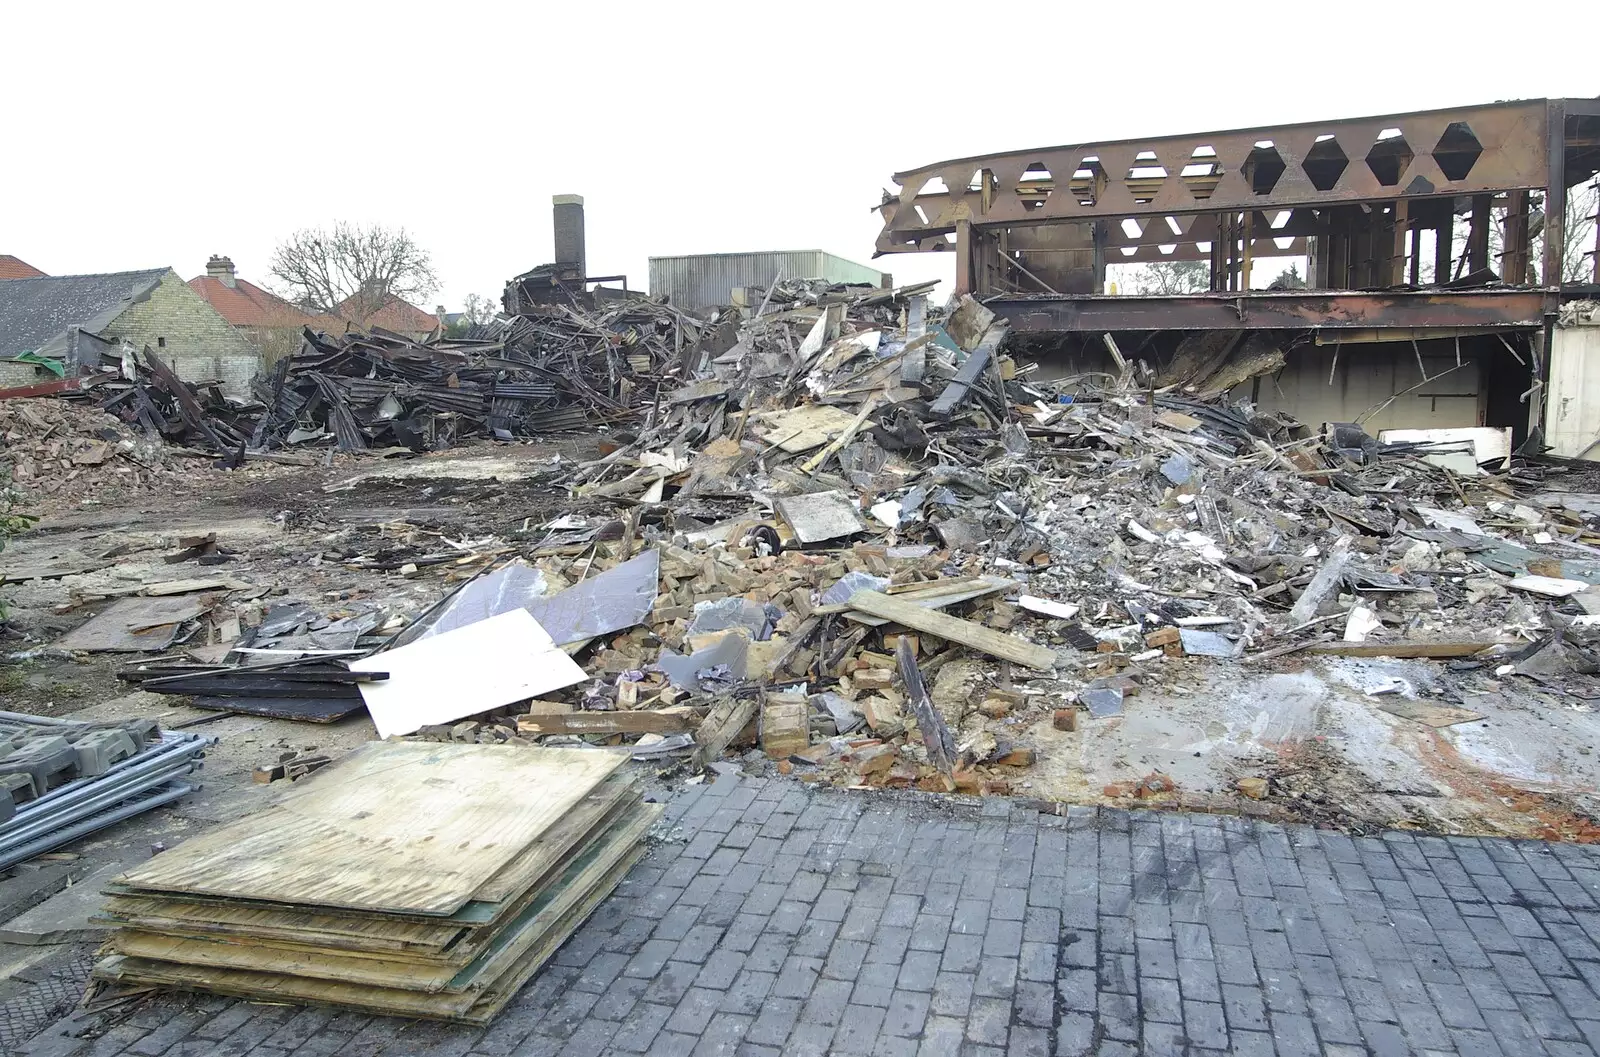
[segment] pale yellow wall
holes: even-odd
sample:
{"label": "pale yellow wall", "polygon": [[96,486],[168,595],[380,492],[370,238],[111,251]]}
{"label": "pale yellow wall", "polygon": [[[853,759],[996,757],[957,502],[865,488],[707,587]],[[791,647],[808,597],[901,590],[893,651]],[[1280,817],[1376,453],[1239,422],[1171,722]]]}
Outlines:
{"label": "pale yellow wall", "polygon": [[[1558,326],[1554,328],[1549,369],[1549,390],[1546,400],[1546,441],[1553,446],[1554,454],[1566,457],[1575,457],[1600,437],[1600,325]],[[1587,452],[1585,458],[1600,459],[1600,446]]]}

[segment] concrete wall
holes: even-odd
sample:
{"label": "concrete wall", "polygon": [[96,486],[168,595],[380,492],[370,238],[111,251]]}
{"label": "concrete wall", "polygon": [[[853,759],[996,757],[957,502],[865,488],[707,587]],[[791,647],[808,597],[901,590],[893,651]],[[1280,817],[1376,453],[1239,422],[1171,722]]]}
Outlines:
{"label": "concrete wall", "polygon": [[[1313,429],[1328,421],[1350,421],[1421,381],[1416,354],[1409,342],[1343,344],[1334,365],[1335,346],[1302,344],[1286,351],[1287,366],[1276,375],[1248,381],[1232,390],[1234,400],[1255,398],[1263,411],[1282,410]],[[1419,342],[1430,382],[1394,400],[1388,407],[1363,421],[1370,432],[1392,428],[1445,428],[1483,425],[1491,417],[1484,379],[1484,356],[1507,356],[1496,338],[1463,338],[1462,368],[1456,369],[1455,346],[1449,339]],[[1096,337],[1079,342],[1071,339],[1051,349],[1043,344],[1018,348],[1017,360],[1039,364],[1031,379],[1046,383],[1094,372],[1114,374],[1114,365]],[[1145,349],[1139,358],[1160,363],[1170,357],[1170,347]],[[1519,426],[1514,410],[1511,417],[1493,424]],[[1527,389],[1526,377],[1503,383]],[[1600,432],[1600,413],[1586,442]],[[1129,340],[1123,346],[1130,355],[1137,343]],[[1600,388],[1599,370],[1594,383]]]}
{"label": "concrete wall", "polygon": [[[1303,345],[1287,352],[1287,365],[1278,375],[1260,379],[1259,406],[1264,411],[1281,410],[1313,428],[1327,421],[1351,421],[1387,399],[1421,382],[1417,358],[1408,342],[1340,345],[1335,368],[1335,346]],[[1469,355],[1464,357],[1465,366],[1457,370],[1454,352],[1443,353],[1440,341],[1424,343],[1422,360],[1432,381],[1394,400],[1387,408],[1362,420],[1369,434],[1388,428],[1440,428],[1481,425],[1480,406],[1482,387],[1479,363]],[[1234,390],[1235,396],[1250,397],[1251,382]]]}
{"label": "concrete wall", "polygon": [[[1576,457],[1600,437],[1600,323],[1570,326],[1556,326],[1553,332],[1549,368],[1549,388],[1546,400],[1546,442],[1552,446],[1557,456]],[[1600,446],[1587,452],[1586,458],[1600,461]]]}
{"label": "concrete wall", "polygon": [[130,341],[139,351],[148,345],[186,381],[197,382],[220,380],[226,395],[248,397],[250,380],[262,369],[262,352],[233,327],[171,269],[148,299],[130,307],[101,332],[105,338]]}

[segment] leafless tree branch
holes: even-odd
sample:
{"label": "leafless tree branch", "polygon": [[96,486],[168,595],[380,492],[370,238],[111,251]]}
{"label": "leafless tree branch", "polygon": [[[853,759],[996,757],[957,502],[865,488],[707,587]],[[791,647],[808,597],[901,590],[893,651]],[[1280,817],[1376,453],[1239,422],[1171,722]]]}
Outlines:
{"label": "leafless tree branch", "polygon": [[428,252],[419,246],[405,230],[338,222],[331,229],[307,228],[295,232],[275,249],[269,272],[281,284],[278,293],[309,311],[338,316],[364,326],[389,302],[396,299],[417,303],[429,297],[439,286]]}

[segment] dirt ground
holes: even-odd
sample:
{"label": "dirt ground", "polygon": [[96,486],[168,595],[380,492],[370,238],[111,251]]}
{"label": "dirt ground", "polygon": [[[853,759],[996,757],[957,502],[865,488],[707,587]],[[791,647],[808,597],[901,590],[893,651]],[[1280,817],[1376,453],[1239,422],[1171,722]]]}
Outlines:
{"label": "dirt ground", "polygon": [[[1238,779],[1268,778],[1272,802],[1292,817],[1359,830],[1399,825],[1436,831],[1587,840],[1600,835],[1591,816],[1600,765],[1593,752],[1600,720],[1586,704],[1475,676],[1468,682],[1435,662],[1286,657],[1262,664],[1201,658],[1170,660],[1159,683],[1127,699],[1121,716],[1084,720],[1075,732],[1056,731],[1047,719],[1018,723],[1017,742],[1037,748],[1038,760],[1014,785],[1019,795],[1081,803],[1105,802],[1118,783],[1136,783],[1155,771],[1171,777],[1183,806],[1239,810]],[[3,565],[86,561],[116,550],[115,563],[91,573],[6,587],[14,631],[0,642],[0,655],[32,654],[32,660],[0,665],[0,695],[7,709],[45,714],[154,714],[168,724],[203,716],[180,699],[133,692],[116,674],[130,656],[55,654],[49,644],[100,609],[72,602],[108,587],[215,573],[270,589],[266,601],[294,597],[329,607],[360,603],[414,616],[467,574],[449,565],[426,567],[411,575],[350,566],[347,556],[470,541],[508,546],[537,539],[542,521],[578,509],[548,478],[565,463],[595,457],[595,437],[549,444],[479,445],[413,459],[339,456],[313,468],[254,464],[234,474],[199,468],[176,488],[99,502],[92,498],[50,508],[36,530],[12,543]],[[204,803],[234,803],[261,795],[244,773],[290,747],[346,748],[374,735],[364,716],[331,727],[230,716],[201,726],[222,739],[216,756],[237,763],[213,771]],[[1484,715],[1480,721],[1436,728],[1381,710],[1386,702],[1441,698]],[[233,559],[213,568],[160,562],[179,537],[212,533]],[[213,812],[196,800],[174,813],[198,820]]]}

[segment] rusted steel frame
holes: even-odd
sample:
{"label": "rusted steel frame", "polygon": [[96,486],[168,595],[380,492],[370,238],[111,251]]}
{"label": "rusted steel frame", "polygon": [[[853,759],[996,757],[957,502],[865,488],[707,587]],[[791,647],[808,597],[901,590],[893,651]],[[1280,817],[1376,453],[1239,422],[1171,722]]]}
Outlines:
{"label": "rusted steel frame", "polygon": [[0,399],[20,398],[56,395],[81,389],[83,381],[81,377],[74,376],[21,386],[0,389]]}
{"label": "rusted steel frame", "polygon": [[[1098,217],[1135,217],[1382,201],[1418,195],[1455,195],[1547,187],[1554,148],[1549,139],[1549,102],[1537,100],[1407,114],[1018,151],[942,162],[895,175],[901,189],[879,206],[886,222],[877,242],[879,253],[931,249],[963,219],[975,224],[1034,224]],[[1449,180],[1434,155],[1447,129],[1455,122],[1465,122],[1482,149],[1463,179]],[[1330,190],[1318,190],[1303,166],[1319,136],[1333,135],[1347,162]],[[1366,160],[1384,130],[1400,128],[1410,159],[1396,158],[1395,182],[1384,184]],[[1268,141],[1284,169],[1269,192],[1257,194],[1248,177],[1255,145]],[[1204,147],[1213,150],[1220,175],[1183,177],[1183,169],[1207,164]],[[1197,181],[1209,185],[1210,195],[1198,199],[1188,185]],[[949,191],[923,192],[934,179],[942,180]],[[1050,179],[1028,170],[1043,166]],[[1167,175],[1148,176],[1159,165]],[[1087,173],[1070,186],[1074,172]],[[968,190],[976,179],[982,189]]]}
{"label": "rusted steel frame", "polygon": [[1018,332],[1048,333],[1158,330],[1355,328],[1528,327],[1542,324],[1547,294],[1541,290],[1446,292],[1336,292],[1213,294],[1174,296],[997,297],[985,299],[985,305]]}
{"label": "rusted steel frame", "polygon": [[1566,111],[1563,100],[1549,100],[1548,105],[1548,126],[1555,133],[1549,137],[1548,149],[1549,171],[1544,211],[1544,257],[1541,279],[1545,286],[1559,286],[1562,281],[1562,266],[1564,262],[1566,211],[1565,148],[1565,119]]}

